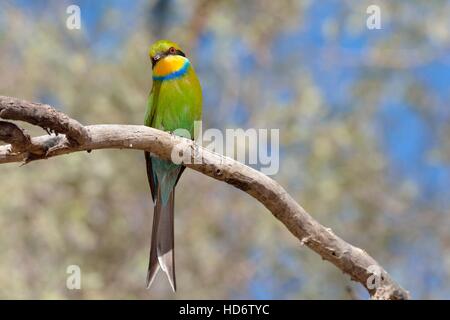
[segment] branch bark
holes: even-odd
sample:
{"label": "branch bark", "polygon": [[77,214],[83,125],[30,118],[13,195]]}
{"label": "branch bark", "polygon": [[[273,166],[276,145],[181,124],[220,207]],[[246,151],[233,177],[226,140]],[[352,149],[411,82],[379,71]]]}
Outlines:
{"label": "branch bark", "polygon": [[53,132],[66,134],[70,142],[81,143],[85,142],[88,138],[88,134],[82,125],[77,121],[58,111],[46,104],[34,103],[11,97],[4,96],[0,96],[0,118],[12,120],[19,120],[27,122],[31,124],[40,126],[48,132]]}
{"label": "branch bark", "polygon": [[13,123],[5,121],[0,121],[0,140],[11,144],[11,151],[16,152],[21,152],[25,151],[31,147],[31,139],[29,135],[22,129],[17,126]]}
{"label": "branch bark", "polygon": [[[234,186],[250,195],[264,205],[299,240],[301,245],[305,245],[333,264],[365,287],[373,299],[409,299],[409,293],[397,284],[375,259],[363,250],[346,242],[314,219],[275,181],[260,172],[230,158],[214,153],[199,146],[190,140],[148,127],[135,125],[93,125],[84,127],[76,121],[54,110],[49,106],[45,106],[16,99],[0,96],[0,117],[19,119],[44,127],[50,127],[57,134],[31,138],[29,142],[18,139],[14,140],[15,146],[6,145],[0,146],[0,163],[19,162],[27,162],[75,152],[109,148],[146,150],[163,159],[172,160],[172,154],[183,153],[188,162],[183,162],[187,167]],[[19,105],[10,102],[19,101]],[[9,110],[12,106],[13,112]],[[0,133],[2,126],[0,122]]]}

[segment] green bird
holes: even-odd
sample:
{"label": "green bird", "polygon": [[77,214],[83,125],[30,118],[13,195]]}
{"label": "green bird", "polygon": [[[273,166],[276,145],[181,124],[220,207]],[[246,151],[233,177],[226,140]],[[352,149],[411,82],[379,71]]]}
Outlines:
{"label": "green bird", "polygon": [[[172,133],[178,129],[187,130],[192,138],[194,137],[194,122],[201,120],[202,106],[202,93],[200,83],[191,63],[177,44],[167,40],[159,40],[150,47],[149,53],[152,64],[152,71],[153,85],[148,100],[145,118],[145,125]],[[174,205],[175,187],[185,167],[171,162],[153,157],[149,152],[145,152],[148,179],[150,186],[154,207],[154,212],[149,264],[147,276],[147,288],[150,287],[160,267],[167,275],[172,289],[176,291],[174,244]]]}

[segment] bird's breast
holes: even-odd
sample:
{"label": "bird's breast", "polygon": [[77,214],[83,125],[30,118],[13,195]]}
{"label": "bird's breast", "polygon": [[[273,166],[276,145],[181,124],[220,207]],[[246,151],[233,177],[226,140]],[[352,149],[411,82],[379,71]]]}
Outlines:
{"label": "bird's breast", "polygon": [[190,63],[188,59],[184,57],[176,55],[169,55],[160,60],[155,66],[153,70],[153,80],[166,80],[175,79],[180,77],[187,73]]}

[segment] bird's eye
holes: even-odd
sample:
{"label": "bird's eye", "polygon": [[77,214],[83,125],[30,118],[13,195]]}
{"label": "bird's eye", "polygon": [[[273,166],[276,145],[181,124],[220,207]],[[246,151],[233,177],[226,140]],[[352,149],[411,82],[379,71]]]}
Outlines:
{"label": "bird's eye", "polygon": [[177,52],[177,51],[174,47],[170,47],[169,49],[169,53],[172,54],[176,54]]}

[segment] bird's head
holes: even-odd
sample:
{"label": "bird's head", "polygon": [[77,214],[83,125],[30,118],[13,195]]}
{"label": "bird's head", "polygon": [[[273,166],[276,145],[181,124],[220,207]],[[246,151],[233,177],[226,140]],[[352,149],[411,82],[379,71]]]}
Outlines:
{"label": "bird's head", "polygon": [[159,40],[150,47],[149,54],[152,64],[153,74],[159,77],[162,76],[166,76],[183,68],[189,61],[185,56],[179,45],[175,43],[168,40]]}
{"label": "bird's head", "polygon": [[155,67],[157,63],[167,57],[172,56],[178,56],[185,57],[185,55],[178,44],[175,43],[168,40],[159,40],[153,44],[150,48],[149,54],[153,67]]}

